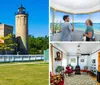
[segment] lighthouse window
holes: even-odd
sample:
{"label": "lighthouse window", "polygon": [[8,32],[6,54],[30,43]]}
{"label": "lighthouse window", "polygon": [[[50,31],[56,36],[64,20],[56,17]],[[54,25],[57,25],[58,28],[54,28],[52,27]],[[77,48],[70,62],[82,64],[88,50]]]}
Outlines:
{"label": "lighthouse window", "polygon": [[24,18],[24,24],[26,24],[26,18]]}

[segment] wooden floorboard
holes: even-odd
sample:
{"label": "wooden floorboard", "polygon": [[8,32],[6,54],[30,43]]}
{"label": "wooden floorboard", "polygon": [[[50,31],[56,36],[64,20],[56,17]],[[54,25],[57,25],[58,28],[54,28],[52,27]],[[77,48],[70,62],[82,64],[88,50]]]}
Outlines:
{"label": "wooden floorboard", "polygon": [[97,85],[100,85],[99,81],[98,83],[97,80],[96,76],[92,76],[89,72],[89,74],[92,78],[95,82],[96,80]]}

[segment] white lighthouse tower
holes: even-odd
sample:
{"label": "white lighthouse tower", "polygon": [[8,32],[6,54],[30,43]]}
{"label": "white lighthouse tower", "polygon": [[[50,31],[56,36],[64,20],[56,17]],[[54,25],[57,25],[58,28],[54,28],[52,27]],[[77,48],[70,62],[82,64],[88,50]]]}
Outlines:
{"label": "white lighthouse tower", "polygon": [[25,10],[25,8],[21,5],[18,9],[18,11],[15,16],[15,20],[16,30],[16,35],[18,46],[17,52],[18,51],[19,51],[21,55],[22,54],[28,54],[28,15]]}

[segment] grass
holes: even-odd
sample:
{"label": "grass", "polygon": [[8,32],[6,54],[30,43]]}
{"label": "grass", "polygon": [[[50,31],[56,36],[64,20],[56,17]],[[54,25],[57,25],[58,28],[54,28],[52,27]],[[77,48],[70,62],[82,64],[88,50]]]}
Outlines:
{"label": "grass", "polygon": [[48,85],[48,63],[43,63],[39,64],[24,64],[16,65],[18,64],[14,65],[6,65],[0,66],[0,85]]}

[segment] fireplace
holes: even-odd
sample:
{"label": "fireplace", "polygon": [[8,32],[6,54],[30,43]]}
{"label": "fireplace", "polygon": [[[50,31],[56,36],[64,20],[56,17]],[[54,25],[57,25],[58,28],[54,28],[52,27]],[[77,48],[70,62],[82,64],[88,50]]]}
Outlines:
{"label": "fireplace", "polygon": [[80,71],[79,60],[79,56],[77,56],[77,66],[75,68],[75,74],[81,74]]}
{"label": "fireplace", "polygon": [[75,74],[81,74],[80,71],[80,66],[78,64],[75,68]]}

